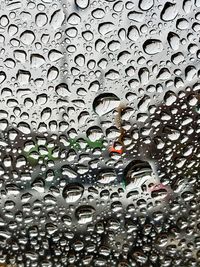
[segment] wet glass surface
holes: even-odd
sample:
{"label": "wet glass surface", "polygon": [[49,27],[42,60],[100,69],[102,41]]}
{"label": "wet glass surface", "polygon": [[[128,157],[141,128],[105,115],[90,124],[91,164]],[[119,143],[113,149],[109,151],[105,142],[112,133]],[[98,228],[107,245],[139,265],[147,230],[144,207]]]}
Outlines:
{"label": "wet glass surface", "polygon": [[199,63],[200,55],[200,0],[173,1],[153,0],[97,0],[36,0],[32,1],[18,0],[1,0],[0,21],[0,203],[0,267],[37,267],[73,267],[78,266],[101,267],[181,267],[200,266],[200,221],[199,216],[200,184],[199,179],[200,161],[200,85],[199,81],[200,75]]}

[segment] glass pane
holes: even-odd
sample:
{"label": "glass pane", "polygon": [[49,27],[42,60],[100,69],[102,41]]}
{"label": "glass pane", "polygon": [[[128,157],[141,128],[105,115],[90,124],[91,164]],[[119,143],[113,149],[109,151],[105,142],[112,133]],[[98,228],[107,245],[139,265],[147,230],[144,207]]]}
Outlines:
{"label": "glass pane", "polygon": [[0,15],[0,209],[0,266],[35,267],[76,267],[86,266],[93,267],[179,267],[200,266],[199,173],[200,107],[199,58],[200,0],[167,1],[157,0],[98,0],[34,0],[2,0]]}

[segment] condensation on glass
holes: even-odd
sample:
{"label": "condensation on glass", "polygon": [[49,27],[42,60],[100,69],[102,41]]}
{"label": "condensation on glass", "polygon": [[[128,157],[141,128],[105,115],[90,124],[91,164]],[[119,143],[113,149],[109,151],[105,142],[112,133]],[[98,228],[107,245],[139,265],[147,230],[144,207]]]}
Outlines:
{"label": "condensation on glass", "polygon": [[200,267],[200,221],[199,216],[200,184],[199,180],[200,162],[200,48],[200,0],[139,0],[0,0],[0,7],[0,208],[0,267],[7,267],[76,267],[86,266],[93,267]]}

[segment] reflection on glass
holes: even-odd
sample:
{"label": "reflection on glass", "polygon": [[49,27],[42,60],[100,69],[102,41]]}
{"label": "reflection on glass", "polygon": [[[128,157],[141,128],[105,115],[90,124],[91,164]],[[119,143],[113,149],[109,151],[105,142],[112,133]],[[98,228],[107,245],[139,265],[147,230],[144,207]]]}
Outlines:
{"label": "reflection on glass", "polygon": [[1,1],[0,24],[0,203],[0,267],[23,267],[27,266],[56,267],[94,266],[117,267],[177,267],[200,266],[199,175],[199,121],[200,90],[199,77],[199,60],[200,0],[173,1],[149,0],[104,0],[98,1],[84,0],[56,1],[58,0],[14,1]]}

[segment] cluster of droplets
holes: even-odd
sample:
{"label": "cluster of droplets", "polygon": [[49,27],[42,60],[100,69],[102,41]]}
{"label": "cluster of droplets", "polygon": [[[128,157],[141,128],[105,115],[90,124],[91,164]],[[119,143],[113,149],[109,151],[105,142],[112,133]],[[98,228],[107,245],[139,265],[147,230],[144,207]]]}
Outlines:
{"label": "cluster of droplets", "polygon": [[199,199],[200,119],[200,71],[198,67],[200,56],[199,42],[200,20],[200,0],[169,1],[155,0],[107,0],[97,1],[83,0],[61,1],[51,0],[17,1],[2,1],[0,15],[0,154],[1,158],[0,169],[0,265],[44,267],[62,266],[103,266],[114,267],[147,266],[151,267],[190,266],[199,267],[200,251]]}

